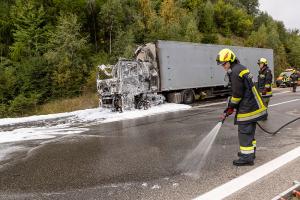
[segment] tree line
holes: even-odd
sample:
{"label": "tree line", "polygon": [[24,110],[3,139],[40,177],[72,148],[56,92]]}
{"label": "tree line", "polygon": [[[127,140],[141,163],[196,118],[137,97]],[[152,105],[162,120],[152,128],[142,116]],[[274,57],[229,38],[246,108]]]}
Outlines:
{"label": "tree line", "polygon": [[102,64],[114,64],[119,57],[131,58],[137,45],[158,40],[170,40],[267,48],[273,48],[275,55],[275,73],[277,74],[288,66],[300,66],[300,41],[299,30],[287,30],[282,22],[275,20],[265,12],[260,12],[258,0],[119,0],[0,0],[0,117],[19,115],[24,111],[32,109],[37,105],[56,99],[72,97],[80,95],[84,92],[95,91],[95,66]]}

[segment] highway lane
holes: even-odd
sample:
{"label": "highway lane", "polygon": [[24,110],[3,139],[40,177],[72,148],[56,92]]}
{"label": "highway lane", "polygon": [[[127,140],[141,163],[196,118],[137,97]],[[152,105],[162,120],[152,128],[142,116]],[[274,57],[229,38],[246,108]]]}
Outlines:
{"label": "highway lane", "polygon": [[[238,150],[237,127],[233,125],[233,120],[231,116],[224,124],[209,154],[209,158],[198,180],[184,175],[177,167],[180,162],[189,151],[196,147],[199,142],[216,124],[219,115],[225,107],[224,103],[204,107],[195,107],[190,110],[163,114],[136,119],[91,126],[89,131],[78,135],[72,135],[50,141],[33,149],[25,154],[18,155],[0,168],[0,199],[192,199],[257,167],[287,152],[300,145],[300,123],[297,122],[284,129],[276,136],[267,135],[257,128],[258,153],[255,166],[245,167],[233,167],[232,162]],[[293,94],[286,89],[280,89],[272,99],[270,104],[275,104],[269,108],[269,119],[261,124],[269,130],[275,130],[283,124],[300,115],[300,93]],[[286,189],[286,184],[282,185],[282,191]],[[269,194],[275,196],[275,190]]]}

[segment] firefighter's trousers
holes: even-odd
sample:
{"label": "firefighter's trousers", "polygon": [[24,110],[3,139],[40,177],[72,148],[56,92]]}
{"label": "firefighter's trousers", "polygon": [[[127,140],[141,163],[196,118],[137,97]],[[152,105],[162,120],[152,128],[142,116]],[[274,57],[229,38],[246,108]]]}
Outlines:
{"label": "firefighter's trousers", "polygon": [[256,126],[256,122],[249,122],[249,124],[239,124],[238,127],[238,135],[240,147],[240,150],[242,157],[243,158],[247,160],[253,161],[254,159],[254,155],[256,147],[256,141],[254,137],[255,136]]}
{"label": "firefighter's trousers", "polygon": [[270,97],[262,97],[263,102],[266,107],[268,107],[270,101]]}
{"label": "firefighter's trousers", "polygon": [[294,83],[292,84],[293,90],[293,92],[296,92],[297,84],[298,83]]}

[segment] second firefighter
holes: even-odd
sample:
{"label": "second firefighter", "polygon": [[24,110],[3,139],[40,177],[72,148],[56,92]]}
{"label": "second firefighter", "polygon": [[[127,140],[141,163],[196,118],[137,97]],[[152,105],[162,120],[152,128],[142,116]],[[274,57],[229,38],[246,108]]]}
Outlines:
{"label": "second firefighter", "polygon": [[267,108],[270,100],[270,97],[272,97],[272,77],[273,79],[272,73],[268,66],[268,62],[266,58],[260,58],[258,61],[259,68],[260,68],[258,76],[258,89],[265,105]]}

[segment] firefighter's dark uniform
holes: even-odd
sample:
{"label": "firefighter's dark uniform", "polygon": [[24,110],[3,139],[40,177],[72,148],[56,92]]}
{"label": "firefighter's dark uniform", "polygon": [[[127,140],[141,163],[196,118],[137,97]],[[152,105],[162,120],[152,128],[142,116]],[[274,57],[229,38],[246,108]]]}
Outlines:
{"label": "firefighter's dark uniform", "polygon": [[293,92],[296,92],[296,90],[298,83],[298,76],[296,72],[293,72],[290,76],[291,81],[293,89]]}
{"label": "firefighter's dark uniform", "polygon": [[231,72],[228,74],[231,82],[232,95],[229,101],[228,107],[236,108],[235,122],[238,126],[238,134],[240,146],[240,160],[235,160],[233,164],[238,165],[249,164],[253,164],[255,154],[255,150],[256,142],[254,138],[256,127],[256,122],[265,119],[267,116],[267,109],[264,104],[260,95],[253,83],[251,75],[248,69],[244,66],[238,63],[231,63]]}
{"label": "firefighter's dark uniform", "polygon": [[272,97],[272,73],[270,69],[266,65],[259,70],[258,81],[258,89],[262,97],[264,103],[267,108],[270,100],[270,97]]}

